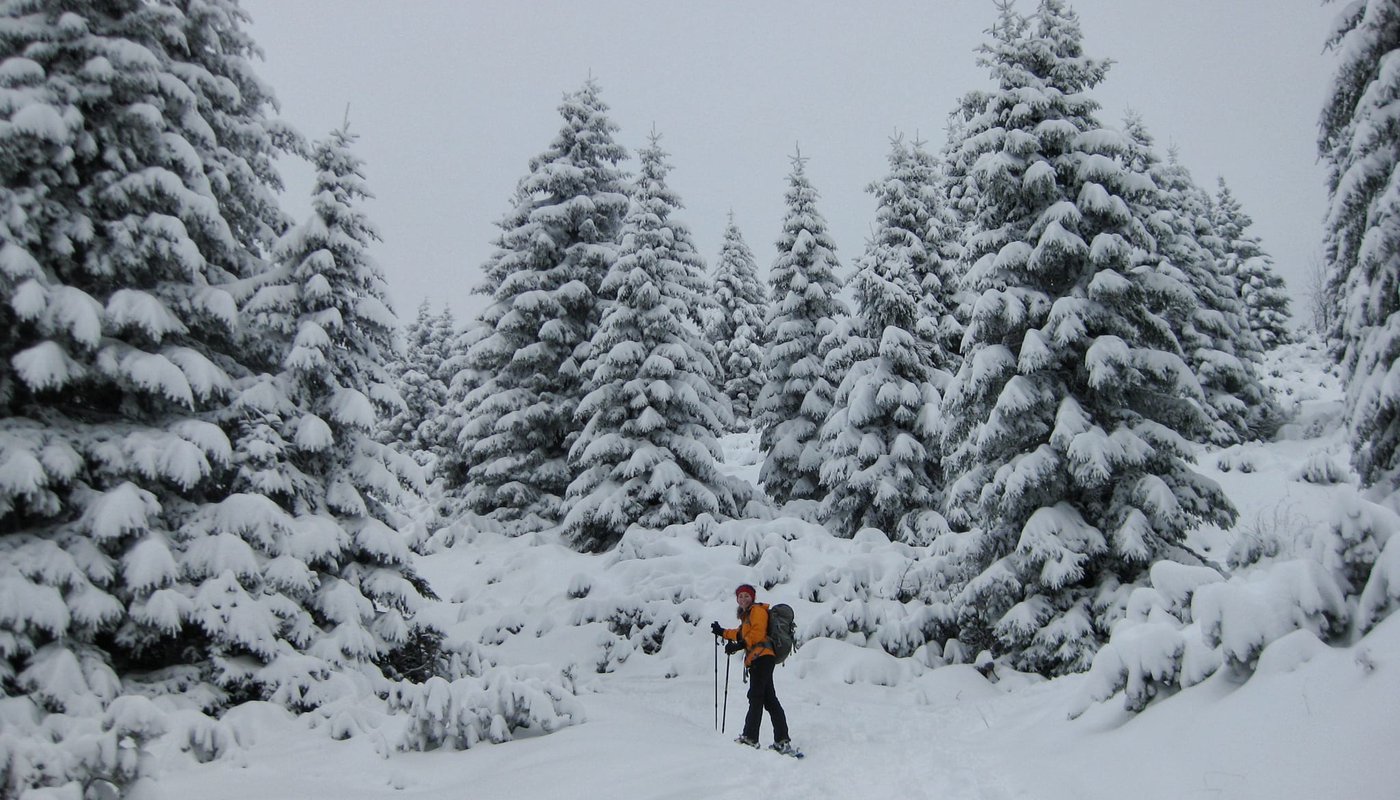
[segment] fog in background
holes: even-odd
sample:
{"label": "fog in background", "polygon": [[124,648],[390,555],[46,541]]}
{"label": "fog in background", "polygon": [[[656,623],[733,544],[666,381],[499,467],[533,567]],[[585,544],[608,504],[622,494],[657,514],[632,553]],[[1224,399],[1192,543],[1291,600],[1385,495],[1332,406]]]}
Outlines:
{"label": "fog in background", "polygon": [[[655,126],[675,168],[670,179],[701,252],[713,267],[730,210],[764,270],[774,257],[791,157],[798,145],[848,272],[870,230],[875,203],[864,187],[885,173],[889,138],[899,133],[941,150],[947,116],[961,94],[994,87],[976,52],[997,14],[991,0],[652,3],[494,0],[243,0],[266,60],[258,69],[281,101],[281,116],[314,140],[349,120],[374,199],[365,207],[384,240],[372,251],[388,279],[395,310],[408,320],[425,297],[436,309],[448,304],[462,323],[487,302],[472,292],[517,182],[560,127],[559,100],[592,77],[599,82],[621,142],[634,154]],[[1118,127],[1127,109],[1140,113],[1162,152],[1174,145],[1199,184],[1214,192],[1217,176],[1226,178],[1295,297],[1294,319],[1302,318],[1305,277],[1318,261],[1326,195],[1323,170],[1316,157],[1317,121],[1333,67],[1322,46],[1339,5],[1304,0],[1070,0],[1081,21],[1087,55],[1116,62],[1094,95],[1102,104],[1101,121]],[[309,207],[310,169],[288,164],[288,208],[301,217]]]}

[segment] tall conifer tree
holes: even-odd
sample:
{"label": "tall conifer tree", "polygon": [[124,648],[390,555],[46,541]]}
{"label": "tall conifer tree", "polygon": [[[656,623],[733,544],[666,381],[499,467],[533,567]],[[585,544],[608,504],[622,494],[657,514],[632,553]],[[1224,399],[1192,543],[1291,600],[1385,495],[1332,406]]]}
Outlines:
{"label": "tall conifer tree", "polygon": [[825,368],[823,346],[847,309],[837,295],[841,289],[835,247],[816,204],[819,195],[805,175],[806,159],[795,155],[786,196],[787,209],[777,246],[778,255],[770,270],[771,304],[766,321],[765,384],[759,398],[756,424],[765,458],[759,479],[771,498],[780,504],[792,499],[821,499],[823,492],[819,476],[823,458],[819,433],[832,406],[835,387]]}
{"label": "tall conifer tree", "polygon": [[467,422],[463,414],[467,398],[485,382],[486,375],[473,367],[469,356],[473,347],[489,335],[492,329],[478,317],[473,317],[449,338],[444,349],[444,358],[441,368],[442,381],[447,388],[445,401],[434,429],[437,438],[432,447],[438,454],[433,475],[434,481],[441,481],[444,491],[444,510],[452,514],[465,508],[464,490],[468,483],[469,455],[462,445],[462,433]]}
{"label": "tall conifer tree", "polygon": [[1123,593],[1158,560],[1191,558],[1179,545],[1188,530],[1202,520],[1229,524],[1235,513],[1218,487],[1192,472],[1187,439],[1208,423],[1198,404],[1187,399],[1200,393],[1167,322],[1155,311],[1190,290],[1154,269],[1150,257],[1154,244],[1140,204],[1152,181],[1132,167],[1129,141],[1097,123],[1091,91],[1104,77],[1108,63],[1084,55],[1078,20],[1062,0],[1041,0],[1035,15],[1023,20],[1007,9],[982,57],[999,87],[983,96],[980,112],[969,115],[965,142],[956,156],[965,185],[960,192],[968,224],[966,281],[979,293],[965,338],[965,360],[947,394],[946,470],[957,477],[947,500],[955,524],[972,524],[960,618],[963,641],[1007,654],[1018,667],[1053,674],[1086,668],[1104,638]]}
{"label": "tall conifer tree", "polygon": [[1225,263],[1222,271],[1233,280],[1235,289],[1244,306],[1248,323],[1265,350],[1269,350],[1293,340],[1289,327],[1291,317],[1286,285],[1275,269],[1272,258],[1263,249],[1259,239],[1247,231],[1254,224],[1221,177],[1213,207],[1212,220],[1216,233],[1222,241]]}
{"label": "tall conifer tree", "polygon": [[456,367],[452,362],[456,342],[459,335],[455,316],[449,306],[444,306],[441,312],[432,318],[423,363],[424,372],[431,377],[431,384],[436,405],[429,406],[417,431],[416,444],[420,453],[426,453],[433,463],[435,472],[437,463],[448,453],[450,440],[447,429],[455,409],[449,407],[450,390]]}
{"label": "tall conifer tree", "polygon": [[915,141],[910,144],[910,158],[904,170],[909,174],[900,181],[911,186],[911,201],[928,210],[928,217],[918,223],[922,230],[917,233],[929,257],[915,262],[920,292],[919,318],[916,324],[921,339],[933,348],[929,362],[950,376],[958,370],[964,324],[959,319],[960,308],[971,304],[971,295],[961,289],[961,226],[957,214],[945,197],[946,170],[925,148],[923,142]]}
{"label": "tall conifer tree", "polygon": [[590,80],[578,91],[567,95],[558,110],[565,122],[549,149],[530,161],[530,171],[518,184],[514,206],[501,222],[496,252],[485,267],[486,279],[480,290],[491,295],[492,302],[480,318],[485,330],[467,356],[467,367],[484,378],[467,396],[461,413],[467,417],[458,441],[467,469],[467,484],[462,489],[468,508],[527,531],[552,526],[560,520],[562,498],[572,479],[567,455],[581,428],[575,417],[587,377],[580,371],[604,309],[599,286],[616,258],[616,241],[627,206],[625,177],[619,166],[626,156],[596,82]]}
{"label": "tall conifer tree", "polygon": [[435,463],[444,453],[445,434],[443,430],[450,378],[446,364],[456,335],[454,318],[450,308],[446,307],[436,315],[431,315],[426,299],[420,306],[415,319],[404,331],[403,350],[395,364],[396,386],[405,403],[386,423],[382,436],[388,443],[426,465]]}
{"label": "tall conifer tree", "polygon": [[[349,150],[355,139],[344,126],[315,146],[311,159],[316,172],[310,217],[285,235],[277,247],[277,268],[244,307],[270,356],[264,375],[249,382],[239,399],[241,474],[235,486],[247,494],[235,495],[222,513],[241,517],[229,523],[216,516],[207,522],[223,549],[243,553],[261,569],[237,575],[215,560],[200,566],[203,579],[194,608],[201,619],[216,619],[234,606],[242,621],[232,634],[216,637],[224,683],[259,686],[264,693],[292,707],[316,706],[334,697],[322,683],[333,672],[347,668],[369,668],[409,642],[422,586],[412,570],[408,545],[398,529],[406,489],[418,487],[421,474],[412,459],[374,438],[384,418],[402,403],[385,366],[393,352],[397,319],[388,305],[384,277],[367,252],[378,236],[359,207],[368,196],[359,159]],[[236,657],[245,649],[258,656],[261,664]]]}
{"label": "tall conifer tree", "polygon": [[702,512],[723,518],[735,516],[748,498],[740,483],[719,472],[720,450],[717,437],[732,423],[727,400],[715,385],[714,356],[693,315],[704,267],[687,227],[674,216],[682,203],[665,181],[670,169],[656,135],[641,153],[641,172],[622,231],[620,253],[601,288],[612,299],[590,348],[588,393],[578,409],[585,426],[570,455],[578,476],[568,489],[564,530],[573,545],[594,552],[614,545],[632,524],[653,529],[691,521]]}
{"label": "tall conifer tree", "polygon": [[[189,141],[206,165],[212,194],[219,200],[220,212],[238,239],[259,242],[269,248],[289,225],[278,195],[284,185],[275,167],[278,153],[303,150],[302,137],[286,123],[268,115],[278,105],[267,84],[253,71],[252,62],[263,54],[246,29],[250,19],[237,0],[160,0],[160,4],[176,9],[181,24],[164,28],[167,49],[176,54],[171,69],[195,90],[193,100],[208,129],[197,129]],[[256,269],[256,263],[243,269]]]}
{"label": "tall conifer tree", "polygon": [[446,398],[446,388],[437,381],[432,361],[441,362],[440,352],[435,352],[431,311],[426,298],[419,306],[415,319],[404,328],[401,349],[392,365],[398,390],[405,404],[387,420],[380,434],[381,439],[402,452],[412,455],[423,450],[417,432],[429,414],[436,417]]}
{"label": "tall conifer tree", "polygon": [[767,306],[767,292],[758,275],[756,261],[731,213],[724,234],[724,239],[713,281],[717,312],[707,326],[706,336],[713,345],[720,372],[720,384],[730,402],[736,429],[747,429],[751,423],[756,402],[763,385],[764,317]]}
{"label": "tall conifer tree", "polygon": [[1173,153],[1165,163],[1158,157],[1150,135],[1140,117],[1130,116],[1125,127],[1136,153],[1134,161],[1153,180],[1154,190],[1147,195],[1145,208],[1158,249],[1158,268],[1189,288],[1192,293],[1162,309],[1177,333],[1186,361],[1201,387],[1206,411],[1212,423],[1203,433],[1200,441],[1225,446],[1260,437],[1278,417],[1278,409],[1258,374],[1262,351],[1231,280],[1223,273],[1224,264],[1211,249],[1218,240],[1209,217],[1210,201]]}
{"label": "tall conifer tree", "polygon": [[1328,170],[1329,208],[1326,220],[1325,255],[1330,269],[1329,296],[1339,313],[1329,334],[1346,380],[1346,409],[1354,462],[1364,482],[1386,493],[1400,490],[1400,120],[1400,76],[1395,69],[1400,43],[1400,4],[1393,0],[1366,0],[1348,5],[1328,45],[1340,54],[1340,62],[1322,116],[1319,149]]}
{"label": "tall conifer tree", "polygon": [[[65,707],[86,706],[76,695],[106,700],[110,669],[208,662],[209,649],[192,631],[190,560],[209,542],[190,523],[225,496],[234,454],[222,422],[234,382],[249,371],[235,303],[239,285],[262,270],[264,247],[287,223],[270,199],[278,186],[270,165],[281,150],[268,116],[273,100],[260,83],[223,80],[250,77],[251,43],[238,31],[242,15],[229,16],[219,31],[174,4],[136,3],[9,3],[2,8],[0,99],[9,121],[0,131],[6,156],[0,167],[0,442],[6,465],[0,487],[0,576],[29,611],[4,616],[0,680]],[[81,663],[86,686],[64,686],[64,699],[44,685]],[[218,56],[188,51],[188,41],[218,44]]]}
{"label": "tall conifer tree", "polygon": [[822,434],[828,459],[820,469],[826,492],[822,515],[837,535],[852,536],[863,527],[874,527],[899,540],[926,543],[947,529],[937,511],[942,499],[940,390],[951,377],[944,369],[948,361],[937,326],[919,326],[936,303],[934,322],[947,313],[935,288],[941,285],[942,270],[928,237],[933,230],[936,208],[931,161],[919,157],[920,148],[895,139],[889,156],[890,174],[868,187],[878,200],[876,233],[858,263],[854,281],[855,305],[849,335],[830,356],[844,374]]}

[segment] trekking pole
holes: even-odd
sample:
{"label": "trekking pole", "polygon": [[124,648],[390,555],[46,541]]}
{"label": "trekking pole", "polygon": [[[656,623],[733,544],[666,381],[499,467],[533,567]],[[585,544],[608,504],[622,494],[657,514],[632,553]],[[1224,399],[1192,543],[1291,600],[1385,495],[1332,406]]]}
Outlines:
{"label": "trekking pole", "polygon": [[720,646],[718,637],[716,637],[714,642],[715,646],[714,657],[714,691],[715,713],[715,726],[718,730],[720,725],[719,716],[719,695],[718,660]]}
{"label": "trekking pole", "polygon": [[731,662],[728,654],[726,654],[725,665],[726,663],[725,678],[723,712],[721,724],[721,732],[724,733],[727,725],[727,699],[729,687],[729,679],[730,671],[729,667]]}

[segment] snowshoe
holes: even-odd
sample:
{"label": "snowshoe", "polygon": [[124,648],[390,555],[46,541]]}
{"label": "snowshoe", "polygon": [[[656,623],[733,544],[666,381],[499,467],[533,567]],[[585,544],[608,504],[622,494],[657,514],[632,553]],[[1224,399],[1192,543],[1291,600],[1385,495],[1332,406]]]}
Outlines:
{"label": "snowshoe", "polygon": [[804,754],[792,745],[790,741],[785,740],[783,741],[774,743],[769,749],[781,754],[800,759],[804,758]]}
{"label": "snowshoe", "polygon": [[742,735],[735,740],[736,743],[750,747],[755,749],[759,749],[759,741]]}

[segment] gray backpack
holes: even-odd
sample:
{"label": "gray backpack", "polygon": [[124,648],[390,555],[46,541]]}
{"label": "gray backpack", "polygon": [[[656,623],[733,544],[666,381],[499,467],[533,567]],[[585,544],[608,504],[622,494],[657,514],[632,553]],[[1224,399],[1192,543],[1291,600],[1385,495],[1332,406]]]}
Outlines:
{"label": "gray backpack", "polygon": [[774,652],[777,664],[782,664],[785,660],[796,648],[796,634],[794,614],[793,609],[786,603],[769,606],[768,615],[767,642]]}

